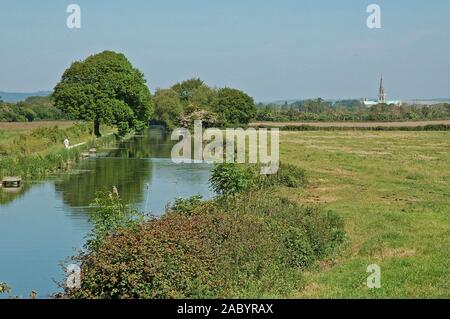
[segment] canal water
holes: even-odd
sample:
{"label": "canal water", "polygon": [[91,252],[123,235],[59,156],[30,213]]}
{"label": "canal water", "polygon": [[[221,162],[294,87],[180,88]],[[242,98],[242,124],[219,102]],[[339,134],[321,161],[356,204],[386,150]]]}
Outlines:
{"label": "canal water", "polygon": [[205,198],[213,197],[208,185],[211,167],[207,164],[176,164],[171,161],[170,154],[173,144],[168,134],[158,129],[152,129],[146,134],[118,144],[112,149],[98,157],[84,160],[73,171],[38,182],[27,183],[19,193],[6,193],[0,190],[0,282],[4,282],[13,288],[13,295],[28,297],[32,290],[36,291],[41,299],[59,291],[58,283],[64,280],[64,272],[62,266],[68,264],[68,258],[83,248],[86,236],[91,229],[89,204],[94,200],[97,191],[110,190],[116,185],[122,198],[140,211],[158,216],[163,214],[167,204],[177,198],[184,198],[200,194]]}

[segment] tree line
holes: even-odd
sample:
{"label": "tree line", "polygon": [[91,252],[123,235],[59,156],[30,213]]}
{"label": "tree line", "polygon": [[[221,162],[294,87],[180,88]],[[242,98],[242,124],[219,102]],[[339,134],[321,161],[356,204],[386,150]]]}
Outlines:
{"label": "tree line", "polygon": [[253,98],[240,90],[231,88],[214,88],[207,85],[199,78],[194,78],[174,84],[171,88],[158,89],[152,96],[143,73],[132,65],[125,55],[111,51],[105,51],[88,57],[83,61],[76,61],[65,71],[50,97],[32,97],[23,102],[15,103],[5,103],[0,100],[0,121],[20,122],[24,121],[69,119],[93,122],[95,134],[100,137],[100,123],[117,127],[121,136],[128,132],[141,130],[151,123],[164,125],[170,129],[177,127],[190,127],[195,120],[202,120],[206,127],[227,127],[248,124],[251,120],[280,122],[295,121],[393,121],[446,119],[450,118],[450,102],[430,106],[416,105],[394,105],[380,104],[367,108],[361,100],[343,100],[335,102],[326,101],[320,98],[293,102],[282,105],[260,103],[256,105]]}
{"label": "tree line", "polygon": [[438,120],[450,118],[450,103],[444,103],[432,105],[412,105],[408,104],[396,105],[390,105],[382,103],[367,108],[361,100],[343,100],[335,102],[326,101],[320,98],[286,103],[283,105],[272,103],[265,104],[260,102],[257,106],[257,110],[256,121],[284,122],[297,121],[397,121],[418,120]]}
{"label": "tree line", "polygon": [[14,103],[7,103],[0,100],[0,122],[27,122],[49,120],[63,120],[68,118],[62,111],[55,107],[50,97],[44,97],[36,96],[27,98],[25,101]]}
{"label": "tree line", "polygon": [[142,72],[133,67],[125,55],[110,51],[104,52],[90,56],[83,61],[76,61],[65,71],[51,96],[43,98],[34,97],[18,104],[1,103],[0,108],[1,112],[0,121],[23,121],[68,119],[94,122],[95,135],[100,136],[100,124],[104,124],[118,127],[119,134],[123,135],[131,131],[138,131],[146,127],[150,123],[162,124],[171,129],[175,127],[190,127],[195,120],[203,120],[206,126],[219,126],[243,124],[248,124],[256,115],[256,108],[253,98],[240,90],[229,88],[212,88],[206,85],[201,79],[195,78],[178,83],[167,89],[159,89],[152,95]]}
{"label": "tree line", "polygon": [[197,119],[205,121],[205,125],[215,125],[248,123],[256,114],[254,99],[239,90],[227,88],[217,90],[209,87],[199,79],[192,79],[176,84],[169,89],[160,89],[152,96],[143,73],[132,66],[129,60],[122,54],[110,51],[106,51],[89,57],[85,60],[74,62],[64,73],[61,80],[56,86],[52,97],[57,108],[70,115],[70,117],[78,120],[93,121],[95,134],[100,136],[99,125],[105,124],[117,127],[121,136],[130,131],[138,131],[146,127],[150,122],[163,124],[169,128],[180,126],[188,127]]}
{"label": "tree line", "polygon": [[155,110],[154,121],[164,124],[169,128],[180,127],[191,127],[195,120],[202,120],[205,127],[220,127],[231,126],[239,124],[248,124],[256,115],[256,107],[253,98],[240,90],[229,88],[222,88],[220,89],[208,87],[200,78],[194,78],[176,84],[167,89],[157,89],[154,98]]}

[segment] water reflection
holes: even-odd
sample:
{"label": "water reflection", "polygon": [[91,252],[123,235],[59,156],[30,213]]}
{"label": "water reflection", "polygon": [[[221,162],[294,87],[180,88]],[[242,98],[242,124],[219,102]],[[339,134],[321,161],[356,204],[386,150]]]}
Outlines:
{"label": "water reflection", "polygon": [[144,159],[132,158],[121,158],[110,157],[106,158],[91,159],[84,161],[80,167],[80,173],[67,175],[59,181],[55,182],[55,188],[57,192],[61,194],[64,203],[74,208],[82,208],[88,206],[94,199],[97,191],[107,190],[111,191],[114,185],[118,188],[121,196],[125,202],[133,204],[140,203],[143,199],[143,195],[142,191],[146,183],[151,179],[152,169],[152,162]]}
{"label": "water reflection", "polygon": [[126,142],[121,143],[105,157],[84,160],[76,167],[76,171],[44,181],[26,184],[19,193],[1,193],[0,200],[0,280],[8,283],[13,287],[15,293],[26,297],[33,290],[38,290],[40,298],[57,291],[57,287],[52,279],[61,280],[63,274],[58,264],[74,253],[74,249],[81,249],[84,243],[84,237],[90,230],[88,206],[95,197],[95,193],[100,190],[111,190],[114,185],[118,188],[122,198],[141,211],[150,212],[156,215],[163,213],[167,203],[177,197],[187,197],[199,194],[207,198],[213,195],[208,187],[208,179],[210,175],[210,166],[205,164],[191,164],[175,165],[169,158],[173,143],[165,132],[160,130],[152,130],[143,136],[138,136]]}
{"label": "water reflection", "polygon": [[13,188],[14,189],[6,189],[0,188],[0,205],[4,205],[15,200],[20,198],[21,197],[30,189],[30,185],[25,183],[24,183],[21,188],[17,189]]}

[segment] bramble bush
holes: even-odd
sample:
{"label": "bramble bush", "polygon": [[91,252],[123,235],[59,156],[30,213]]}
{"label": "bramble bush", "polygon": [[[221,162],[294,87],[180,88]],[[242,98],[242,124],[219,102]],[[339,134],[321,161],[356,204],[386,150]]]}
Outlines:
{"label": "bramble bush", "polygon": [[226,163],[224,163],[215,166],[212,170],[212,174],[210,178],[210,184],[213,191],[222,196],[233,196],[249,189],[253,186],[254,178],[254,172],[248,167],[242,165],[238,165]]}
{"label": "bramble bush", "polygon": [[222,163],[214,166],[210,179],[211,189],[218,194],[225,197],[235,195],[253,189],[262,189],[277,186],[284,186],[290,188],[296,188],[304,186],[307,182],[307,178],[305,170],[289,164],[281,164],[276,174],[268,175],[264,175],[260,174],[261,169],[260,165],[241,165],[229,163]]}
{"label": "bramble bush", "polygon": [[[232,196],[224,196],[204,202],[199,196],[176,200],[165,215],[160,218],[127,225],[127,218],[111,231],[101,232],[101,240],[95,245],[88,245],[86,251],[75,258],[82,266],[82,289],[66,290],[62,298],[129,298],[133,299],[154,298],[276,298],[289,296],[291,292],[302,287],[302,272],[320,260],[336,253],[345,240],[342,220],[335,214],[323,211],[318,207],[303,206],[275,195],[273,185],[283,185],[285,179],[272,176],[273,182],[235,192]],[[108,201],[96,200],[96,206],[105,206],[111,217],[115,216],[114,211],[124,208],[117,197],[112,206],[110,196]],[[226,176],[243,176],[235,173]],[[299,172],[300,180],[305,176]]]}
{"label": "bramble bush", "polygon": [[88,237],[87,246],[90,250],[94,249],[104,241],[106,237],[113,234],[117,231],[124,228],[129,229],[134,229],[138,226],[139,222],[143,221],[143,215],[132,209],[121,200],[120,195],[101,191],[96,194],[96,198],[90,206],[92,212],[90,221],[94,227]]}

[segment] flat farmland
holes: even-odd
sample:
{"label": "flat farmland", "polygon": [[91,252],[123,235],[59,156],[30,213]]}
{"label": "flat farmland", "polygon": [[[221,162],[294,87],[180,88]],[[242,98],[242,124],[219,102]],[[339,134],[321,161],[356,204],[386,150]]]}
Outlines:
{"label": "flat farmland", "polygon": [[[317,269],[309,271],[305,277],[306,283],[293,298],[450,298],[450,132],[360,131],[311,131],[307,132],[281,132],[281,161],[303,167],[309,172],[310,184],[306,189],[278,189],[281,195],[304,204],[320,205],[343,216],[349,243],[342,253],[321,263]],[[378,264],[382,270],[381,289],[370,290],[367,286],[367,266]]]}

